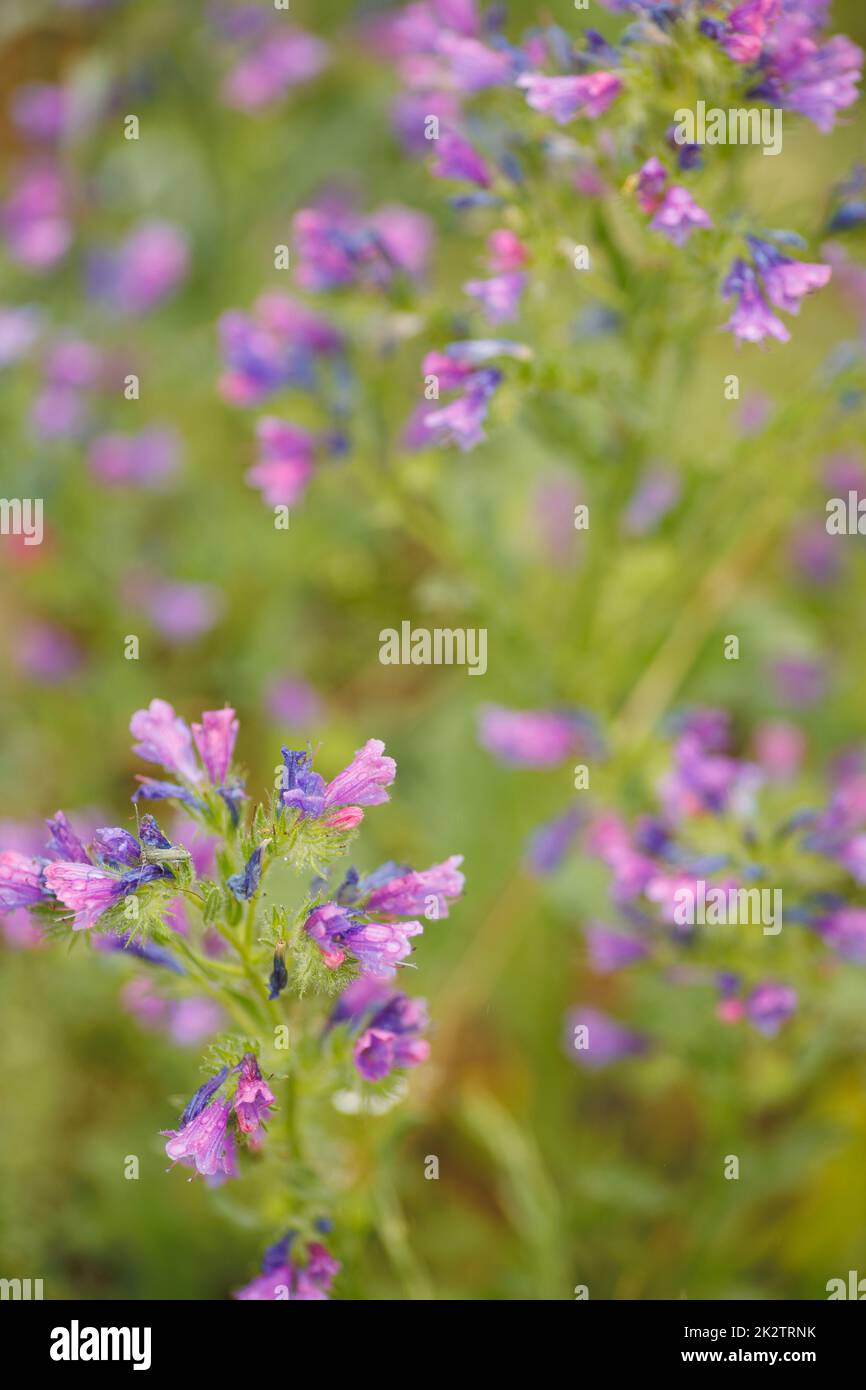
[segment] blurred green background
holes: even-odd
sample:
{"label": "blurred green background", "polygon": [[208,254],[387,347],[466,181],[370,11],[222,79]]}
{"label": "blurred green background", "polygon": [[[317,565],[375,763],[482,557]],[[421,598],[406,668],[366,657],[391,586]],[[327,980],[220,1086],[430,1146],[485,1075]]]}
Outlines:
{"label": "blurred green background", "polygon": [[[64,154],[81,188],[72,253],[50,276],[34,276],[0,256],[0,300],[40,305],[54,326],[135,358],[143,399],[99,403],[103,429],[172,423],[184,437],[184,467],[163,493],[99,486],[78,443],[35,439],[28,420],[39,368],[24,362],[0,373],[0,494],[45,498],[46,544],[31,551],[0,549],[0,818],[29,825],[61,807],[90,824],[127,824],[136,761],[127,731],[130,713],[160,695],[188,719],[229,701],[242,720],[238,749],[253,794],[270,786],[281,743],[321,742],[321,765],[335,771],[367,737],[382,737],[399,766],[392,800],[367,817],[357,851],[362,870],[391,857],[420,867],[463,852],[468,891],[449,919],[426,930],[409,987],[431,1002],[433,1055],[397,1112],[335,1120],[349,1157],[333,1245],[344,1267],[336,1293],[349,1298],[569,1299],[579,1283],[595,1298],[822,1297],[826,1280],[866,1266],[866,991],[853,965],[823,984],[833,1007],[810,1007],[775,1041],[718,1026],[707,990],[674,990],[648,971],[626,980],[589,974],[580,927],[589,916],[610,918],[603,870],[575,857],[553,881],[538,884],[521,868],[527,834],[570,802],[572,771],[509,772],[477,746],[476,717],[482,700],[526,709],[575,701],[624,737],[597,785],[628,811],[645,810],[660,760],[657,721],[682,700],[727,705],[743,728],[787,712],[768,674],[776,657],[804,655],[827,668],[827,696],[803,713],[814,801],[828,756],[863,734],[866,560],[853,540],[834,584],[809,585],[790,558],[797,527],[824,518],[820,458],[862,437],[862,412],[839,409],[822,367],[835,345],[863,334],[851,296],[835,285],[808,305],[785,349],[734,352],[718,304],[685,371],[667,358],[639,399],[619,342],[588,346],[568,336],[590,290],[552,277],[537,313],[563,350],[602,374],[604,404],[539,380],[501,393],[485,447],[405,455],[398,434],[416,399],[422,354],[460,334],[462,280],[477,273],[483,236],[446,207],[446,190],[400,151],[388,118],[396,80],[357,40],[348,3],[294,0],[291,19],[334,42],[332,65],[261,116],[230,111],[217,98],[226,60],[203,5],[154,0],[94,12],[6,0],[0,20],[0,148],[6,177],[23,151],[4,110],[22,82],[75,80],[94,93],[123,88],[119,105]],[[167,1172],[159,1131],[198,1082],[198,1051],[142,1028],[118,1003],[131,963],[78,949],[19,949],[0,946],[0,1275],[45,1279],[46,1297],[221,1299],[247,1279],[259,1256],[259,1237],[201,1185]],[[322,464],[285,533],[242,477],[253,458],[252,416],[219,400],[216,319],[228,307],[248,308],[264,288],[289,288],[272,261],[296,210],[332,179],[355,189],[364,210],[395,200],[426,210],[438,227],[433,271],[399,349],[382,352],[400,307],[361,294],[319,306],[353,331],[360,404],[348,457]],[[175,221],[192,239],[191,275],[172,302],[130,325],[114,322],[81,292],[82,252],[148,215]],[[742,150],[745,187],[763,222],[819,236],[829,188],[864,152],[859,114],[828,139],[798,124],[776,161]],[[605,1008],[661,1039],[650,1060],[597,1074],[581,1072],[562,1052],[562,1015],[577,1001]],[[379,631],[408,619],[417,625],[487,627],[488,673],[379,665]],[[189,642],[168,642],[125,597],[137,573],[214,586],[221,608],[212,628]],[[659,461],[683,477],[682,502],[654,535],[624,541],[618,520],[640,467]],[[592,502],[594,532],[556,562],[538,510],[539,491],[560,485]],[[79,659],[61,679],[37,679],[19,660],[23,628],[38,622],[70,634]],[[746,439],[718,384],[728,371],[769,401],[775,426]],[[305,680],[319,696],[319,713],[301,724],[274,717],[269,694],[277,678]],[[834,6],[835,27],[863,42],[866,17],[855,3]],[[529,0],[509,5],[513,36],[538,13]],[[646,266],[647,295],[664,292],[663,258]],[[726,632],[741,635],[740,663],[720,659]],[[121,139],[125,112],[140,113],[142,140]],[[721,1180],[726,1153],[741,1156],[741,1182]],[[574,11],[562,0],[544,14],[568,27]],[[141,1158],[140,1181],[123,1180],[128,1154]],[[140,659],[124,660],[124,637],[140,636]],[[424,1180],[425,1156],[439,1156],[439,1182]],[[797,413],[808,392],[822,409]]]}

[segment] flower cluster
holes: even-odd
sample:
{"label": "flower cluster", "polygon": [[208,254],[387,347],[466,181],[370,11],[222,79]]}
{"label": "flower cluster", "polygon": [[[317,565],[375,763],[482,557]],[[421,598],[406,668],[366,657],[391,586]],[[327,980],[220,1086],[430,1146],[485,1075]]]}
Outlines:
{"label": "flower cluster", "polygon": [[[804,296],[829,282],[831,266],[794,261],[748,227],[708,209],[695,192],[701,184],[710,203],[717,197],[719,182],[700,145],[686,142],[671,123],[673,113],[649,94],[661,66],[666,86],[676,65],[685,78],[698,63],[732,96],[806,115],[825,133],[856,98],[863,53],[842,36],[822,40],[826,7],[802,0],[748,0],[719,18],[719,6],[618,4],[610,8],[634,11],[638,19],[613,43],[589,27],[575,37],[556,26],[531,30],[515,43],[505,32],[504,10],[483,14],[475,3],[457,6],[422,0],[370,24],[370,44],[391,58],[405,91],[394,110],[397,129],[410,154],[428,153],[431,175],[464,187],[450,199],[457,212],[487,208],[499,223],[489,234],[488,278],[467,280],[463,287],[491,326],[532,316],[531,301],[549,294],[549,286],[534,283],[532,266],[551,264],[551,228],[540,228],[536,208],[562,205],[563,220],[574,216],[575,194],[599,245],[582,248],[585,254],[607,255],[621,289],[629,279],[629,252],[619,243],[608,212],[617,186],[634,195],[651,228],[682,253],[698,232],[711,234],[689,260],[691,280],[707,297],[721,282],[723,298],[738,297],[728,327],[742,343],[789,336],[768,305],[796,314]],[[484,439],[483,421],[502,374],[486,360],[495,354],[483,339],[471,339],[429,354],[423,364],[426,402],[413,415],[406,437],[411,448],[444,441],[469,450]],[[674,151],[682,181],[674,181],[656,150]],[[749,250],[724,268],[733,236]],[[462,393],[447,406],[431,406],[440,389]],[[563,236],[557,246],[568,256],[581,252]],[[637,171],[632,162],[636,147],[649,153]],[[789,244],[805,244],[791,232]]]}
{"label": "flower cluster", "polygon": [[[657,781],[655,811],[630,823],[614,811],[597,811],[582,818],[574,808],[533,836],[529,864],[538,873],[551,873],[562,863],[582,829],[582,854],[605,865],[615,925],[591,919],[584,930],[591,971],[603,975],[644,964],[661,970],[672,984],[705,986],[717,994],[717,1019],[730,1025],[744,1019],[766,1036],[773,1036],[795,1012],[804,988],[771,977],[750,982],[729,969],[695,963],[704,954],[702,934],[716,926],[760,921],[761,893],[779,892],[787,931],[822,943],[844,962],[866,964],[866,910],[859,904],[857,888],[866,882],[866,779],[859,755],[845,758],[834,773],[830,800],[825,810],[790,808],[769,831],[757,829],[768,819],[760,802],[793,781],[803,755],[804,741],[793,726],[768,725],[756,732],[753,757],[734,751],[729,718],[720,710],[696,709],[679,716],[666,773]],[[584,1006],[568,1017],[568,1037],[585,1024],[587,1040],[568,1050],[579,1061],[594,1066],[646,1051],[650,1040],[622,1027],[599,1011]],[[781,910],[765,928],[774,942],[783,929]],[[798,965],[803,957],[788,950],[784,960]],[[729,900],[746,916],[727,916]],[[700,919],[685,904],[704,903]],[[811,983],[812,966],[800,975]]]}
{"label": "flower cluster", "polygon": [[[464,886],[460,855],[420,872],[392,861],[365,875],[352,866],[329,888],[331,867],[344,852],[368,808],[387,802],[397,767],[378,739],[369,739],[346,767],[328,781],[312,767],[311,753],[283,749],[284,773],[267,806],[252,807],[233,763],[238,724],[234,709],[209,710],[190,726],[166,700],[155,699],[130,720],[136,754],[163,768],[173,781],[142,776],[133,798],[167,801],[183,816],[172,841],[151,815],[140,816],[137,835],[117,826],[96,829],[86,844],[61,811],[51,820],[45,853],[30,853],[31,836],[19,836],[18,847],[0,851],[0,913],[32,912],[50,935],[89,929],[99,950],[153,969],[169,992],[167,996],[143,980],[129,980],[123,1003],[145,1023],[168,1023],[174,1040],[186,1044],[217,1031],[228,1017],[238,1030],[212,1039],[205,1065],[207,1077],[185,1105],[174,1128],[164,1131],[166,1156],[214,1185],[239,1179],[245,1164],[273,1164],[275,1176],[298,1159],[309,1119],[321,1125],[336,1086],[378,1086],[394,1073],[420,1065],[429,1056],[427,1004],[394,988],[394,978],[426,920],[444,919]],[[261,1275],[235,1296],[242,1299],[326,1299],[339,1265],[313,1236],[324,1229],[320,1212],[336,1200],[326,1170],[285,1200],[286,1211],[298,1224],[267,1253]],[[270,868],[283,861],[298,871],[315,864],[316,876],[293,905],[282,891],[266,906]],[[301,995],[334,995],[340,998],[318,1017]],[[289,1029],[302,1041],[287,1055],[281,1035]],[[280,1100],[286,1085],[293,1103]]]}

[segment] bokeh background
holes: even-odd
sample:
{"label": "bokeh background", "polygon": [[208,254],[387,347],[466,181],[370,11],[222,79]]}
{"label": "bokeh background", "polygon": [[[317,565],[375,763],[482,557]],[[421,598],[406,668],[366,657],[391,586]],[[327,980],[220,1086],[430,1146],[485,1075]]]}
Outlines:
{"label": "bokeh background", "polygon": [[[725,704],[743,729],[792,714],[790,689],[773,671],[792,657],[815,666],[820,692],[792,712],[807,734],[806,799],[817,797],[827,759],[863,736],[866,620],[863,543],[853,539],[820,585],[802,564],[802,546],[824,522],[823,456],[856,448],[864,417],[856,398],[839,406],[827,362],[864,333],[855,296],[839,284],[809,304],[785,349],[736,353],[711,320],[688,361],[664,354],[665,335],[638,348],[654,371],[638,397],[622,338],[581,343],[582,288],[563,275],[539,310],[554,338],[594,367],[580,396],[542,379],[502,395],[488,443],[471,454],[401,451],[400,428],[417,400],[420,357],[461,330],[460,290],[481,244],[392,132],[393,75],[357,37],[358,10],[345,0],[293,0],[291,19],[332,42],[331,65],[262,113],[237,112],[219,98],[232,53],[206,5],[160,0],[92,7],[5,0],[0,15],[0,161],[6,196],[33,149],[9,113],[27,82],[72,83],[87,117],[58,155],[72,188],[70,251],[42,274],[0,249],[0,303],[34,306],[49,335],[80,337],[142,376],[138,403],[112,388],[91,393],[92,430],[173,428],[182,442],[179,468],[159,489],[105,485],[92,475],[86,441],[40,430],[33,407],[46,383],[42,350],[0,368],[0,495],[45,498],[46,540],[39,548],[0,539],[0,814],[11,834],[62,808],[88,825],[127,823],[136,760],[129,751],[128,716],[160,695],[188,719],[230,701],[242,720],[238,750],[253,790],[270,786],[281,743],[320,742],[327,769],[338,769],[367,737],[381,737],[399,764],[393,799],[365,819],[359,866],[400,858],[420,867],[463,852],[468,891],[449,919],[426,930],[411,987],[431,1002],[433,1056],[397,1112],[339,1120],[364,1180],[343,1198],[334,1247],[343,1263],[342,1298],[561,1299],[588,1283],[592,1298],[821,1297],[827,1280],[866,1265],[866,989],[855,965],[836,973],[785,1034],[772,1040],[722,1028],[703,990],[674,991],[647,971],[627,983],[589,971],[581,926],[608,913],[605,872],[576,853],[544,882],[524,869],[527,836],[573,800],[571,770],[508,771],[478,745],[478,706],[486,700],[526,709],[575,702],[627,734],[590,793],[630,811],[646,809],[663,757],[657,725],[678,701]],[[134,968],[124,959],[40,945],[10,928],[0,948],[0,1275],[45,1279],[46,1297],[220,1299],[248,1278],[260,1252],[229,1198],[168,1173],[158,1133],[197,1082],[199,1050],[139,1022],[120,1002]],[[326,308],[353,334],[357,394],[346,454],[323,463],[284,532],[243,476],[253,457],[251,417],[219,399],[218,315],[288,281],[272,264],[297,209],[333,181],[369,209],[396,200],[426,211],[438,230],[432,277],[410,304],[351,294]],[[765,221],[820,235],[829,189],[863,154],[863,119],[854,113],[830,140],[799,124],[776,161],[742,150],[744,191]],[[190,271],[176,294],[150,314],[121,319],[86,292],[87,256],[149,217],[173,222],[190,241]],[[563,1016],[578,1001],[618,1012],[659,1039],[650,1058],[597,1074],[580,1070],[562,1048]],[[489,672],[379,665],[379,631],[408,619],[417,625],[487,627]],[[621,519],[640,470],[654,463],[680,478],[679,505],[648,535],[625,535]],[[739,370],[764,429],[749,432],[718,386],[726,372]],[[665,328],[682,311],[661,266],[645,270]],[[836,27],[863,42],[866,15],[856,3],[834,5]],[[574,498],[593,503],[592,541],[569,532]],[[746,1180],[721,1180],[725,1153],[739,1153]],[[509,5],[516,34],[538,11],[524,0]],[[738,664],[719,658],[726,632],[742,639]],[[140,115],[140,141],[121,138],[126,113]],[[126,1154],[141,1156],[141,1181],[123,1180]],[[575,12],[562,0],[545,17],[568,26]],[[439,1157],[439,1182],[424,1180],[425,1156]],[[140,637],[139,660],[124,659],[127,635]],[[856,232],[845,254],[863,258]]]}

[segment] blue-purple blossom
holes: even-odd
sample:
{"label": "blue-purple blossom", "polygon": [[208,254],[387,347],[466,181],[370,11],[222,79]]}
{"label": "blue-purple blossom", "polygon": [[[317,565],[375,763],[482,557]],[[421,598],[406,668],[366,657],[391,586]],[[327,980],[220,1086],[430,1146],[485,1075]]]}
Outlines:
{"label": "blue-purple blossom", "polygon": [[263,846],[259,845],[254,849],[247,862],[243,871],[232,875],[226,880],[227,886],[238,901],[248,901],[258,890],[262,875],[262,864]]}
{"label": "blue-purple blossom", "polygon": [[411,953],[410,938],[423,933],[423,925],[417,921],[400,922],[395,924],[368,923],[346,913],[335,902],[328,902],[314,909],[308,916],[304,925],[305,932],[319,947],[326,965],[330,968],[338,968],[349,954],[357,961],[362,974],[383,978],[394,976],[397,967]]}
{"label": "blue-purple blossom", "polygon": [[624,1059],[642,1054],[648,1047],[648,1040],[634,1031],[623,1026],[601,1010],[589,1007],[580,1007],[567,1014],[565,1032],[565,1046],[567,1054],[582,1065],[592,1068],[599,1068]]}

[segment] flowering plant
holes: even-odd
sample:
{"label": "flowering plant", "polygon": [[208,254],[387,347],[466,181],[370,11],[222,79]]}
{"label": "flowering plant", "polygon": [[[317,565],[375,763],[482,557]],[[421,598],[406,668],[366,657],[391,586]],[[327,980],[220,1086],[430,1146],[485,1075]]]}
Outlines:
{"label": "flowering plant", "polygon": [[[287,1230],[267,1250],[261,1275],[236,1295],[241,1298],[323,1299],[339,1266],[318,1238],[327,1229],[338,1183],[334,1158],[318,1134],[332,1101],[341,1094],[363,1108],[365,1087],[377,1087],[393,1103],[400,1098],[399,1074],[428,1057],[426,1002],[403,993],[394,982],[426,920],[443,918],[464,887],[459,855],[420,873],[392,862],[363,877],[353,867],[341,878],[334,875],[369,807],[387,801],[397,768],[379,740],[369,739],[349,765],[328,782],[312,766],[311,753],[284,748],[282,768],[269,803],[252,807],[233,761],[238,722],[231,708],[205,712],[191,728],[165,700],[155,699],[131,718],[136,753],[169,774],[173,781],[141,776],[132,801],[165,801],[185,809],[187,846],[164,835],[153,815],[141,815],[137,836],[121,827],[99,828],[85,845],[61,811],[51,821],[45,855],[0,851],[0,911],[33,911],[55,937],[87,931],[99,948],[128,952],[170,978],[175,996],[201,993],[217,1003],[236,1028],[212,1041],[205,1062],[206,1078],[184,1106],[174,1129],[166,1129],[166,1155],[215,1187],[257,1169],[259,1189],[268,1192],[266,1221]],[[293,903],[277,872],[284,865],[313,879]],[[322,999],[337,1000],[323,1013]]]}

